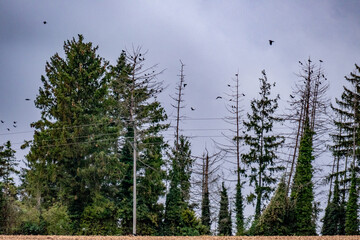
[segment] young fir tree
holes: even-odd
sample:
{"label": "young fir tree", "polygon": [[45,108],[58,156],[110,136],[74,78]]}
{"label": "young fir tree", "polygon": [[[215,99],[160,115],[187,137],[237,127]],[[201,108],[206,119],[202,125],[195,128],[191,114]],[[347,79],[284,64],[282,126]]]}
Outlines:
{"label": "young fir tree", "polygon": [[357,180],[355,168],[354,164],[352,168],[353,168],[352,172],[350,189],[349,193],[349,197],[346,208],[345,229],[345,234],[348,235],[358,235],[359,233],[359,225],[358,212],[359,208],[358,201],[359,198],[358,193]]}
{"label": "young fir tree", "polygon": [[205,166],[203,166],[204,171],[203,172],[203,182],[202,191],[203,189],[201,208],[201,221],[203,225],[208,228],[207,229],[206,234],[210,234],[211,224],[211,216],[210,207],[209,188],[209,156],[207,152],[205,159],[204,160]]}
{"label": "young fir tree", "polygon": [[112,78],[111,82],[112,96],[116,101],[113,113],[114,119],[119,119],[121,134],[118,148],[120,161],[124,167],[124,178],[118,182],[117,204],[120,209],[121,217],[120,215],[122,234],[128,234],[133,233],[133,219],[134,155],[136,155],[137,163],[136,170],[136,185],[138,190],[136,196],[137,227],[136,233],[140,235],[154,235],[158,233],[162,218],[162,214],[163,206],[158,201],[160,197],[164,195],[165,187],[163,181],[165,178],[165,172],[162,168],[164,164],[163,155],[163,149],[165,145],[163,137],[159,134],[169,126],[163,122],[168,119],[163,108],[156,98],[162,90],[161,82],[156,81],[156,77],[162,72],[156,72],[156,66],[149,67],[145,67],[145,54],[141,52],[141,48],[136,48],[131,53],[123,51],[118,59],[116,66],[112,67]]}
{"label": "young fir tree", "polygon": [[[105,196],[111,186],[111,181],[118,178],[120,166],[114,155],[114,146],[118,132],[116,128],[111,125],[111,120],[108,115],[111,105],[108,88],[109,82],[109,75],[106,70],[108,63],[96,53],[98,48],[89,43],[84,42],[83,36],[79,34],[78,39],[67,40],[64,44],[65,58],[60,57],[58,53],[51,57],[45,68],[46,75],[41,77],[42,84],[35,102],[36,106],[41,112],[41,119],[31,124],[35,129],[34,139],[32,142],[29,154],[26,156],[28,169],[25,170],[25,181],[24,185],[28,194],[40,212],[40,217],[42,212],[58,203],[66,207],[71,220],[72,228],[68,234],[96,234],[89,229],[85,229],[80,225],[90,217],[105,227],[118,220],[117,214],[103,214],[107,210],[99,206],[99,214],[88,216],[84,215],[84,210],[90,205],[94,207],[98,195]],[[105,234],[117,234],[117,227],[108,230]]]}
{"label": "young fir tree", "polygon": [[11,147],[10,141],[7,141],[4,145],[0,146],[0,213],[1,217],[0,222],[0,234],[9,234],[13,233],[17,217],[16,212],[15,203],[16,199],[17,191],[14,180],[14,174],[19,174],[19,172],[16,168],[18,164],[15,159],[15,151]]}
{"label": "young fir tree", "polygon": [[[192,166],[194,161],[191,156],[190,143],[186,137],[180,135],[177,149],[172,149],[172,153],[169,155],[171,162],[171,169],[169,173],[169,177],[170,185],[169,192],[166,197],[165,214],[164,218],[163,231],[165,235],[183,235],[182,230],[191,231],[191,225],[187,225],[188,223],[180,216],[185,216],[188,214],[181,214],[185,211],[193,211],[190,207],[189,201],[190,197],[190,181],[192,170]],[[196,229],[192,229],[199,234],[204,230]],[[182,224],[182,228],[177,227]]]}
{"label": "young fir tree", "polygon": [[323,220],[323,226],[321,231],[322,235],[340,235],[340,230],[339,232],[340,224],[340,215],[341,211],[340,204],[340,199],[339,184],[338,179],[335,180],[333,198],[328,204],[325,210],[325,214]]}
{"label": "young fir tree", "polygon": [[289,204],[289,199],[287,195],[287,190],[285,181],[285,177],[283,177],[278,185],[275,193],[271,200],[261,215],[258,221],[255,234],[257,235],[274,236],[285,236],[290,234],[288,214],[290,205]]}
{"label": "young fir tree", "polygon": [[270,196],[274,189],[273,184],[276,182],[275,173],[284,169],[282,166],[278,166],[275,162],[277,158],[276,151],[280,147],[284,140],[281,136],[271,133],[275,123],[281,121],[280,119],[275,116],[275,112],[278,107],[279,94],[273,99],[269,98],[271,89],[271,85],[268,80],[264,69],[262,72],[263,77],[259,79],[260,81],[260,99],[253,99],[251,103],[252,114],[247,114],[248,118],[248,121],[243,121],[247,131],[244,137],[244,142],[249,148],[249,152],[243,155],[242,157],[245,163],[251,168],[250,179],[250,183],[255,185],[255,189],[253,193],[251,193],[250,199],[256,199],[255,216],[255,220],[259,217],[265,202]]}
{"label": "young fir tree", "polygon": [[292,228],[292,234],[299,235],[316,235],[316,226],[313,220],[313,215],[314,211],[313,206],[314,197],[313,190],[313,181],[312,183],[313,171],[312,162],[314,158],[312,154],[313,151],[312,146],[312,139],[313,133],[310,129],[308,117],[305,121],[305,126],[304,133],[301,139],[300,143],[299,154],[293,183],[291,193],[291,199],[292,207],[290,219],[291,219],[293,225]]}
{"label": "young fir tree", "polygon": [[222,189],[220,193],[221,194],[220,203],[220,207],[218,221],[218,235],[223,236],[230,236],[232,235],[232,231],[231,216],[229,209],[229,201],[228,197],[227,190],[224,185],[224,181],[222,184]]}

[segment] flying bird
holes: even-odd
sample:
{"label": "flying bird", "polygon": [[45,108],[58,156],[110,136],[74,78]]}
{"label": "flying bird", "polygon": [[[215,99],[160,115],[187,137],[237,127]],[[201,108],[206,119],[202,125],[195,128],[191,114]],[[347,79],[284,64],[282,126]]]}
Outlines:
{"label": "flying bird", "polygon": [[229,87],[232,85],[228,84],[226,85]]}
{"label": "flying bird", "polygon": [[7,128],[8,131],[11,131],[9,130],[11,129]]}
{"label": "flying bird", "polygon": [[238,74],[235,74],[235,76],[238,76]]}
{"label": "flying bird", "polygon": [[301,61],[299,61],[299,64],[303,65]]}
{"label": "flying bird", "polygon": [[30,99],[28,98],[25,99],[26,101],[30,101]]}
{"label": "flying bird", "polygon": [[191,109],[193,112],[195,110],[192,106]]}
{"label": "flying bird", "polygon": [[183,84],[184,87],[188,86],[186,85],[188,84]]}
{"label": "flying bird", "polygon": [[12,122],[15,124],[18,122],[14,121]]}
{"label": "flying bird", "polygon": [[221,96],[217,96],[216,99],[222,99],[222,97]]}
{"label": "flying bird", "polygon": [[320,60],[318,60],[322,63],[324,61]]}
{"label": "flying bird", "polygon": [[309,58],[308,61],[310,64],[312,62]]}
{"label": "flying bird", "polygon": [[45,21],[43,21],[43,24],[47,24],[47,22]]}
{"label": "flying bird", "polygon": [[245,96],[244,92],[243,94],[242,92],[242,96]]}
{"label": "flying bird", "polygon": [[3,119],[2,121],[1,119],[1,123],[4,123]]}
{"label": "flying bird", "polygon": [[18,126],[14,125],[12,126],[15,128]]}
{"label": "flying bird", "polygon": [[269,40],[269,44],[271,45],[275,42],[273,40]]}
{"label": "flying bird", "polygon": [[290,94],[290,97],[293,98],[294,98],[294,96]]}

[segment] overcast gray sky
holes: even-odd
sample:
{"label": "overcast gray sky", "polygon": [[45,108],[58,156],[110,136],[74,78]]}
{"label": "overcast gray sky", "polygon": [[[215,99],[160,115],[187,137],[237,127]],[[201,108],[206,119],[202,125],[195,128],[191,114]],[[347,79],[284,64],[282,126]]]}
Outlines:
{"label": "overcast gray sky", "polygon": [[[0,0],[0,117],[5,123],[0,125],[0,145],[7,140],[11,140],[15,149],[19,149],[21,141],[32,138],[30,123],[38,120],[40,115],[33,102],[41,85],[40,77],[44,72],[45,62],[58,51],[63,56],[63,42],[82,33],[86,41],[90,41],[99,46],[99,54],[114,64],[122,49],[140,45],[144,50],[148,50],[147,61],[148,66],[159,63],[159,70],[167,69],[159,78],[167,87],[160,98],[169,115],[172,114],[170,94],[174,93],[180,67],[179,58],[185,63],[185,73],[188,86],[185,90],[185,108],[183,114],[191,118],[210,118],[223,117],[227,114],[223,101],[214,99],[219,95],[223,95],[228,90],[227,86],[238,70],[242,93],[246,93],[243,103],[245,110],[249,109],[250,100],[257,96],[261,71],[266,70],[269,81],[278,83],[272,92],[280,94],[283,107],[297,78],[294,74],[299,72],[299,60],[304,61],[310,57],[315,62],[322,58],[325,72],[330,83],[329,97],[333,99],[341,94],[344,77],[354,69],[354,63],[360,64],[360,1],[354,0],[321,0],[283,1],[279,0],[237,1],[184,0],[180,1],[151,0],[145,1],[96,1],[86,0],[38,1]],[[221,136],[220,131],[186,131],[186,129],[216,129],[228,127],[224,122],[215,121],[184,121],[182,126],[186,136]],[[200,155],[203,151],[205,144],[212,145],[209,137],[193,138],[193,152]],[[24,152],[19,150],[16,158],[23,159]],[[268,42],[269,38],[276,41],[271,47]],[[12,126],[12,121],[17,121],[17,129]],[[191,111],[189,107],[194,107],[196,111]],[[30,98],[30,103],[24,100]]]}

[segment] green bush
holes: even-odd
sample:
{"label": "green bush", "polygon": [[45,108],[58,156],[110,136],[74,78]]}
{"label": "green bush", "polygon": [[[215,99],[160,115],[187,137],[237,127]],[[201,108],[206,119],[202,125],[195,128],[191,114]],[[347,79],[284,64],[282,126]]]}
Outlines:
{"label": "green bush", "polygon": [[47,226],[47,234],[56,235],[68,235],[72,233],[71,228],[71,220],[68,214],[67,207],[60,204],[56,204],[51,207],[45,212],[44,212],[43,216]]}

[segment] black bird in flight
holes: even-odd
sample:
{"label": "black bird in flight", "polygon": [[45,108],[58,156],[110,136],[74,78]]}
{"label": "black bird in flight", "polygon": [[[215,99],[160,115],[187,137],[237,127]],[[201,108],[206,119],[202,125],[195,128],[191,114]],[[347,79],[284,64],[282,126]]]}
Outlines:
{"label": "black bird in flight", "polygon": [[216,99],[222,99],[222,97],[221,96],[217,96]]}
{"label": "black bird in flight", "polygon": [[12,126],[15,128],[18,126],[14,125]]}
{"label": "black bird in flight", "polygon": [[3,119],[2,121],[1,119],[1,123],[4,123]]}
{"label": "black bird in flight", "polygon": [[30,101],[30,99],[28,98],[25,99],[26,101]]}
{"label": "black bird in flight", "polygon": [[294,96],[290,94],[290,97],[293,98],[294,98]]}
{"label": "black bird in flight", "polygon": [[269,44],[271,45],[275,42],[273,40],[269,40]]}
{"label": "black bird in flight", "polygon": [[193,112],[195,110],[192,106],[191,109]]}
{"label": "black bird in flight", "polygon": [[303,65],[301,61],[298,62],[302,65]]}
{"label": "black bird in flight", "polygon": [[7,128],[8,131],[11,131],[9,130],[11,129]]}
{"label": "black bird in flight", "polygon": [[232,85],[228,84],[226,85],[229,87]]}
{"label": "black bird in flight", "polygon": [[18,122],[14,121],[12,122],[15,124]]}
{"label": "black bird in flight", "polygon": [[185,88],[187,84],[183,84],[183,85]]}
{"label": "black bird in flight", "polygon": [[235,74],[235,76],[238,76],[238,74]]}
{"label": "black bird in flight", "polygon": [[243,94],[242,92],[242,96],[245,96],[244,92]]}
{"label": "black bird in flight", "polygon": [[47,22],[45,21],[43,21],[43,24],[47,24]]}
{"label": "black bird in flight", "polygon": [[322,63],[324,61],[320,60],[318,60]]}

